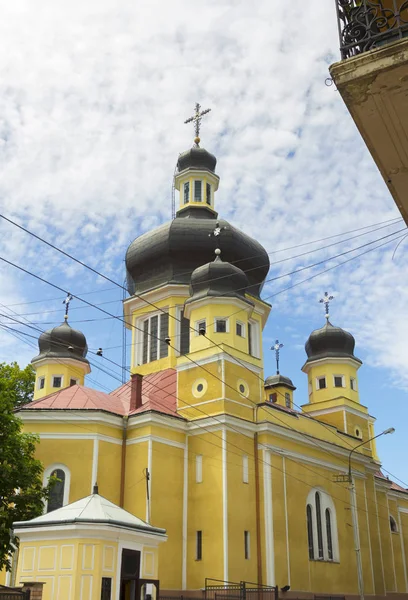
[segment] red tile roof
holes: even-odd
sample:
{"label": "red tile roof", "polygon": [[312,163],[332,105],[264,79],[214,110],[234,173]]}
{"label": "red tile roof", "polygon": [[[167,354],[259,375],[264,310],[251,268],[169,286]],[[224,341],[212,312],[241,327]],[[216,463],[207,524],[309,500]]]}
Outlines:
{"label": "red tile roof", "polygon": [[146,375],[142,382],[142,405],[137,409],[130,411],[131,382],[129,381],[110,393],[95,390],[86,386],[76,385],[65,388],[36,401],[23,406],[21,410],[100,410],[123,416],[129,416],[152,410],[158,412],[178,417],[176,392],[177,376],[175,369],[167,369],[157,373]]}

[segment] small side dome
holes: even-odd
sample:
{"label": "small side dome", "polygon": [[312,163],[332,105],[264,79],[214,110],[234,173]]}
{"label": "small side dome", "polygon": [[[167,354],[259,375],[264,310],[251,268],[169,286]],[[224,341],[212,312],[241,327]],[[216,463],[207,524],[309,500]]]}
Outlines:
{"label": "small side dome", "polygon": [[265,388],[270,388],[279,386],[283,386],[288,388],[292,390],[295,390],[296,388],[290,378],[283,376],[280,374],[275,374],[277,375],[270,376],[266,378],[264,385]]}
{"label": "small side dome", "polygon": [[46,358],[72,358],[88,364],[86,357],[88,349],[86,339],[83,333],[72,328],[66,320],[62,324],[41,334],[38,341],[39,353],[31,362],[34,363]]}
{"label": "small side dome", "polygon": [[333,326],[328,320],[323,328],[313,331],[310,335],[305,345],[305,349],[308,357],[307,363],[324,358],[351,358],[361,364],[361,360],[354,356],[355,340],[352,334],[338,327]]}
{"label": "small side dome", "polygon": [[180,154],[177,163],[178,172],[180,172],[188,168],[201,169],[206,169],[214,173],[217,161],[215,156],[203,148],[193,147],[192,148]]}
{"label": "small side dome", "polygon": [[246,291],[250,284],[244,271],[228,262],[223,262],[218,255],[221,253],[216,251],[217,255],[214,261],[201,266],[194,270],[191,277],[190,290],[191,297],[186,303],[210,296],[214,297],[221,296],[239,298],[248,302],[245,296]]}

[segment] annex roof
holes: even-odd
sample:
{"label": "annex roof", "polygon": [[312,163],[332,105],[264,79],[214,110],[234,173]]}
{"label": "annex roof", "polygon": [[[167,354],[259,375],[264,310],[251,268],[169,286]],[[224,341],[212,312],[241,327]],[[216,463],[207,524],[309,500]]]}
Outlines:
{"label": "annex roof", "polygon": [[142,405],[134,410],[130,410],[131,382],[129,381],[110,393],[106,393],[81,385],[74,385],[60,390],[24,406],[19,409],[23,412],[37,410],[96,410],[109,412],[120,416],[137,414],[148,411],[154,411],[180,418],[176,411],[177,403],[176,393],[177,385],[177,372],[173,369],[168,369],[145,376],[142,381]]}

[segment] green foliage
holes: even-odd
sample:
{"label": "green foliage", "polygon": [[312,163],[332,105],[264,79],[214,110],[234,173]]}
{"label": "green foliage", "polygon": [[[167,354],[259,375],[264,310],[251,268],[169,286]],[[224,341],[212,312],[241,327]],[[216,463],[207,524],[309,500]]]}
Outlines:
{"label": "green foliage", "polygon": [[43,489],[42,480],[43,467],[41,462],[35,458],[35,450],[38,439],[36,435],[22,432],[22,421],[13,413],[16,402],[16,388],[7,384],[4,379],[0,379],[0,570],[5,567],[9,571],[11,567],[10,556],[19,542],[12,535],[12,522],[29,520],[43,513],[44,500],[48,499],[49,487]]}
{"label": "green foliage", "polygon": [[35,372],[32,366],[28,365],[22,370],[16,362],[12,362],[11,364],[4,363],[0,363],[0,383],[4,382],[6,389],[8,389],[15,398],[15,407],[19,407],[32,401],[34,392]]}

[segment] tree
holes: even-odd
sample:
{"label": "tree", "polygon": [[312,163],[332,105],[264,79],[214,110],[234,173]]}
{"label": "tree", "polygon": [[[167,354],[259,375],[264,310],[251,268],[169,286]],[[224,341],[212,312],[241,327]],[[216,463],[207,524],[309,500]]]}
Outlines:
{"label": "tree", "polygon": [[32,401],[34,392],[35,372],[32,366],[28,365],[22,370],[16,362],[12,362],[11,364],[4,363],[0,363],[0,382],[3,381],[15,398],[15,407],[19,407]]}
{"label": "tree", "polygon": [[4,379],[0,379],[0,569],[11,570],[11,562],[10,558],[18,544],[12,533],[13,522],[29,520],[43,513],[44,501],[48,498],[50,486],[55,482],[50,482],[47,487],[43,487],[42,479],[43,467],[41,462],[35,458],[35,450],[38,439],[36,435],[22,432],[22,422],[14,413],[16,402],[16,389],[6,383]]}

